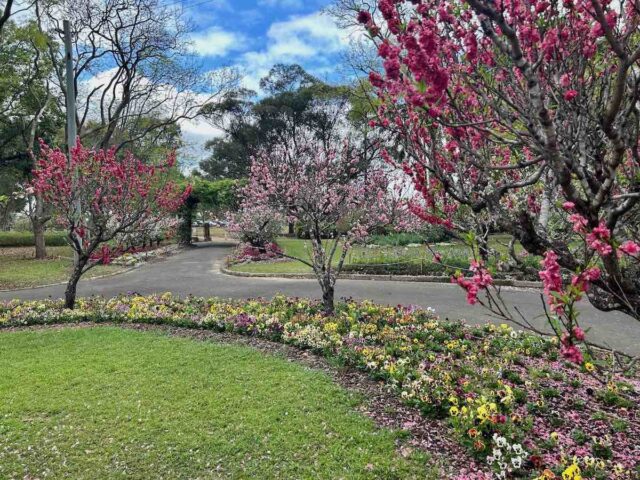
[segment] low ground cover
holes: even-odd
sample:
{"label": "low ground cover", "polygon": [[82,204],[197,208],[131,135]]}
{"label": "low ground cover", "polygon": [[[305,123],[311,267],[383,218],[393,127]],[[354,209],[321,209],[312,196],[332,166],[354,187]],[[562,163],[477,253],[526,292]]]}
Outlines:
{"label": "low ground cover", "polygon": [[0,342],[0,478],[275,478],[421,478],[428,469],[427,457],[419,452],[404,457],[397,452],[398,432],[376,428],[372,421],[354,411],[361,399],[335,385],[327,375],[245,347],[175,338],[149,332],[142,333],[107,327],[2,333]]}
{"label": "low ground cover", "polygon": [[[73,266],[73,250],[67,246],[54,246],[47,248],[48,258],[41,260],[35,260],[33,247],[22,247],[0,248],[0,289],[7,289],[29,287],[67,281]],[[106,265],[98,265],[87,273],[87,278],[113,273],[122,270],[122,266]]]}
{"label": "low ground cover", "polygon": [[487,478],[491,471],[501,478],[634,479],[640,472],[640,419],[638,403],[640,383],[638,372],[612,373],[604,384],[590,373],[596,367],[607,369],[609,359],[604,355],[580,366],[560,360],[556,340],[515,331],[506,325],[468,326],[460,323],[438,321],[429,310],[349,302],[337,305],[335,317],[324,317],[320,304],[310,301],[277,297],[270,301],[226,302],[214,299],[192,298],[181,299],[166,294],[152,297],[123,297],[112,299],[82,299],[74,311],[64,310],[60,302],[5,302],[0,308],[0,325],[9,326],[83,321],[144,322],[203,328],[261,337],[313,350],[365,371],[375,378],[385,381],[400,397],[427,416],[441,419],[456,440],[467,448],[470,465],[475,458],[485,472],[461,473],[460,478]]}

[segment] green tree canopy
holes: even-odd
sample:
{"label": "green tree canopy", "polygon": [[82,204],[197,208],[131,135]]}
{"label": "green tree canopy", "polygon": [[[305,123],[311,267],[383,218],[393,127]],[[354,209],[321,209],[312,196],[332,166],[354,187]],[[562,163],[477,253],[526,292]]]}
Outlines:
{"label": "green tree canopy", "polygon": [[352,93],[350,87],[329,85],[309,74],[299,65],[286,65],[278,64],[273,67],[267,76],[260,81],[260,87],[269,95],[260,99],[255,99],[255,93],[247,90],[239,90],[227,96],[225,100],[207,113],[209,118],[225,130],[225,136],[209,141],[206,147],[212,154],[199,165],[208,179],[233,178],[242,178],[248,175],[251,158],[259,148],[266,149],[294,140],[298,129],[307,128],[313,131],[320,140],[327,140],[331,133],[336,111],[341,111],[349,104]]}

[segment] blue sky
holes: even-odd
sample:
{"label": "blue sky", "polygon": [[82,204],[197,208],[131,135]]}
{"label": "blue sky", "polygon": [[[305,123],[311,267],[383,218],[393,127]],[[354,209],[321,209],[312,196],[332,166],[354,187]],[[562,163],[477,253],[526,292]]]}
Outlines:
{"label": "blue sky", "polygon": [[310,72],[324,79],[336,81],[340,79],[335,67],[340,62],[340,54],[348,44],[347,35],[338,28],[328,16],[322,14],[321,10],[330,4],[329,0],[182,0],[184,5],[195,26],[193,38],[194,49],[201,57],[206,68],[211,69],[222,66],[237,66],[246,74],[245,86],[256,90],[259,78],[265,75],[274,63],[299,63]]}

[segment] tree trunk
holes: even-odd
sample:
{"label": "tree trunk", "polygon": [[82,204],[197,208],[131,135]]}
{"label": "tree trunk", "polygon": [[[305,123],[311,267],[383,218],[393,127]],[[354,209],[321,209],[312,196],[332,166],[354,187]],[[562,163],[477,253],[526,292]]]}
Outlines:
{"label": "tree trunk", "polygon": [[323,295],[322,299],[323,301],[324,313],[327,315],[333,315],[335,310],[334,299],[334,286],[329,283],[328,279],[321,283]]}
{"label": "tree trunk", "polygon": [[293,222],[289,222],[288,225],[288,234],[290,237],[294,237],[295,235],[294,224]]}
{"label": "tree trunk", "polygon": [[47,255],[45,239],[45,225],[48,219],[44,215],[44,203],[42,198],[40,195],[36,195],[35,202],[35,211],[31,219],[35,243],[35,259],[45,259]]}
{"label": "tree trunk", "polygon": [[193,219],[197,204],[197,200],[195,197],[189,196],[185,201],[180,211],[180,214],[182,218],[178,230],[178,244],[183,247],[188,247],[192,246],[192,229]]}
{"label": "tree trunk", "polygon": [[33,230],[35,242],[35,259],[46,259],[47,255],[45,239],[45,230],[44,223],[40,219],[36,218],[33,223]]}
{"label": "tree trunk", "polygon": [[490,252],[487,238],[484,234],[477,237],[478,247],[480,258],[486,265],[489,260],[489,254]]}
{"label": "tree trunk", "polygon": [[74,267],[72,274],[67,284],[67,287],[65,291],[65,308],[72,309],[74,308],[76,299],[77,285],[82,275],[84,267],[86,264],[87,260],[80,259],[78,263]]}
{"label": "tree trunk", "polygon": [[192,245],[192,230],[193,216],[192,211],[189,207],[185,207],[180,225],[178,231],[178,235],[179,239],[178,242],[180,246],[187,247]]}
{"label": "tree trunk", "polygon": [[541,228],[546,232],[548,224],[550,214],[551,204],[551,192],[545,189],[543,196],[541,200],[540,213],[539,212],[538,222]]}

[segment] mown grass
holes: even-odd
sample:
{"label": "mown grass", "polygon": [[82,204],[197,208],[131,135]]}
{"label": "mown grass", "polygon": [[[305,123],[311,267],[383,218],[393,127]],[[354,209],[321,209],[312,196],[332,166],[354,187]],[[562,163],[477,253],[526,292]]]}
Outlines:
{"label": "mown grass", "polygon": [[[73,250],[68,246],[47,247],[48,259],[38,260],[34,258],[34,247],[0,248],[0,289],[22,288],[61,282],[65,281],[69,278],[73,264]],[[85,274],[84,279],[116,272],[124,268],[120,266],[110,265],[100,265],[93,268]]]}
{"label": "mown grass", "polygon": [[160,333],[127,331],[111,327],[0,333],[0,460],[0,478],[150,478],[293,479],[438,478],[429,473],[428,458],[424,454],[398,455],[395,445],[402,433],[379,428],[353,409],[362,399],[336,386],[327,375],[248,348],[169,337]]}
{"label": "mown grass", "polygon": [[[372,265],[380,265],[389,264],[390,273],[395,268],[402,269],[402,265],[411,264],[421,266],[424,274],[442,274],[442,265],[434,265],[432,250],[441,254],[445,263],[454,269],[459,268],[468,268],[469,258],[471,254],[468,246],[459,241],[430,244],[431,250],[424,245],[414,246],[395,246],[391,245],[371,246],[355,246],[347,255],[345,265],[349,271],[349,266]],[[311,268],[298,261],[280,261],[278,262],[258,262],[233,265],[231,269],[239,272],[260,273],[311,273]],[[302,258],[309,259],[310,244],[308,240],[280,237],[277,242],[286,254]],[[509,235],[492,235],[489,242],[490,247],[506,256],[508,252],[508,244],[510,239]],[[515,249],[518,254],[523,248],[518,244]],[[336,257],[334,264],[338,262]]]}

